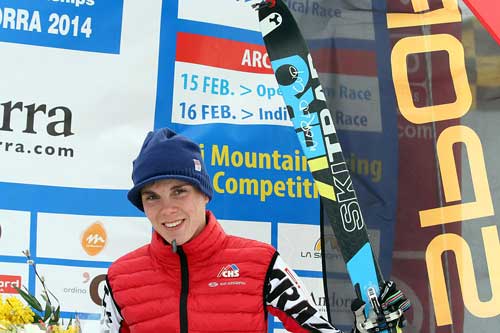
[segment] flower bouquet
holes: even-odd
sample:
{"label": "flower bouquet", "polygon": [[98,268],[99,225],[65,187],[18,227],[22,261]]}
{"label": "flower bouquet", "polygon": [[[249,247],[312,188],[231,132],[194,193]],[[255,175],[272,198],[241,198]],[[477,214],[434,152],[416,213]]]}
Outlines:
{"label": "flower bouquet", "polygon": [[[46,287],[44,279],[38,273],[34,262],[31,258],[28,250],[22,252],[28,259],[28,264],[33,267],[35,273],[43,288],[41,296],[46,306],[42,306],[38,299],[29,293],[28,289],[24,286],[21,288],[14,287],[27,304],[24,304],[19,298],[12,296],[5,299],[0,294],[0,333],[81,333],[80,323],[77,316],[74,321],[72,318],[65,326],[60,317],[60,306],[57,297],[50,292]],[[53,304],[53,299],[58,303],[57,308]]]}

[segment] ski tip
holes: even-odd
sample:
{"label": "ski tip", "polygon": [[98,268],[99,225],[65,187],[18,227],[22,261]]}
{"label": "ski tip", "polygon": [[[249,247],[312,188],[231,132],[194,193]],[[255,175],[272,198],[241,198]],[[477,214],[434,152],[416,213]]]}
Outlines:
{"label": "ski tip", "polygon": [[253,8],[258,11],[259,10],[263,8],[272,8],[276,6],[276,0],[264,0],[259,3],[253,4],[252,7]]}

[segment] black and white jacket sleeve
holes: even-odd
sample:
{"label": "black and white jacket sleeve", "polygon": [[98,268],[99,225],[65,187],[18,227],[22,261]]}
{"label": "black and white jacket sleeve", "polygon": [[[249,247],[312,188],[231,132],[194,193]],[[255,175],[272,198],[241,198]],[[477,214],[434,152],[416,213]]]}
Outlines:
{"label": "black and white jacket sleeve", "polygon": [[104,286],[104,294],[102,303],[100,325],[100,333],[124,333],[129,332],[127,327],[125,327],[123,319],[121,315],[118,307],[114,301],[112,295],[111,290],[109,286],[107,279]]}
{"label": "black and white jacket sleeve", "polygon": [[283,260],[277,253],[272,261],[266,278],[265,299],[268,312],[279,318],[287,330],[294,333],[314,332],[321,333],[343,333],[329,323],[327,319],[320,315],[319,311],[311,301],[305,285],[295,273]]}

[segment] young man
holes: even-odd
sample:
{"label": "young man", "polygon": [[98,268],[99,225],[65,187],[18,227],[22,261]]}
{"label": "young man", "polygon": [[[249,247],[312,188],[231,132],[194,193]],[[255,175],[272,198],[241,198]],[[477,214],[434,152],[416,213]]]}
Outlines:
{"label": "young man", "polygon": [[213,195],[213,190],[197,144],[167,128],[148,133],[137,159],[134,161],[132,177],[134,186],[128,193],[129,200],[139,209],[145,212],[154,229],[151,243],[120,258],[111,265],[108,271],[103,302],[103,332],[119,333],[188,332],[267,332],[268,313],[277,316],[289,332],[340,332],[327,321],[308,300],[308,293],[297,275],[286,265],[273,247],[264,243],[225,234],[214,215],[205,207]]}

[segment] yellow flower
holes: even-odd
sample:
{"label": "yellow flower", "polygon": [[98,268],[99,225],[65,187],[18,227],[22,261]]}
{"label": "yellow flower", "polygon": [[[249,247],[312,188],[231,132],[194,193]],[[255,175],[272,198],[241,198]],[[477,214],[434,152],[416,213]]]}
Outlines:
{"label": "yellow flower", "polygon": [[16,332],[16,329],[10,323],[5,320],[0,320],[0,333],[3,333]]}
{"label": "yellow flower", "polygon": [[27,306],[23,303],[16,297],[9,297],[4,301],[2,296],[0,294],[0,321],[2,321],[14,325],[21,325],[33,322],[34,314],[30,307]]}

